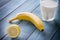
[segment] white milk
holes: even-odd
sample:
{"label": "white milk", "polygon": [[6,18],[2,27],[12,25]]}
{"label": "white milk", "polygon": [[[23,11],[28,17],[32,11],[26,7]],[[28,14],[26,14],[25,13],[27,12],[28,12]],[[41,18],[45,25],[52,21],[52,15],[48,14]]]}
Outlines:
{"label": "white milk", "polygon": [[58,5],[58,3],[53,1],[41,1],[40,4],[41,13],[42,15],[42,19],[46,21],[50,21],[54,19],[54,16],[56,12],[56,9]]}

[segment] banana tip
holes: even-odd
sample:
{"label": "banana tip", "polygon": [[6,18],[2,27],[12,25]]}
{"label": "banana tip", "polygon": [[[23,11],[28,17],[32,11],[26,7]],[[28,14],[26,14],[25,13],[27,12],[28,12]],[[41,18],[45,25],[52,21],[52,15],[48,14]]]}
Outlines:
{"label": "banana tip", "polygon": [[9,23],[11,23],[13,22],[9,20]]}
{"label": "banana tip", "polygon": [[43,29],[40,31],[43,32],[45,30]]}

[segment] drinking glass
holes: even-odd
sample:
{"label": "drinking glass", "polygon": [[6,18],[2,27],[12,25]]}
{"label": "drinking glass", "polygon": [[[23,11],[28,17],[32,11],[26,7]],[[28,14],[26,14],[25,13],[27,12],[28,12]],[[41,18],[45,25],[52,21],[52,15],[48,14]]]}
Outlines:
{"label": "drinking glass", "polygon": [[55,19],[55,15],[57,11],[58,4],[58,0],[40,0],[40,8],[42,16],[42,20],[45,21],[51,21]]}

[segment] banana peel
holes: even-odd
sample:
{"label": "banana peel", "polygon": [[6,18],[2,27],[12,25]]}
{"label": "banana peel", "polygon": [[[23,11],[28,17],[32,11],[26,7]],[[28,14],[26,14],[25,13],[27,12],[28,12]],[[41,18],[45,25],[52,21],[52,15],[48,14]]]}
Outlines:
{"label": "banana peel", "polygon": [[41,20],[40,19],[40,18],[33,14],[28,12],[21,12],[20,14],[16,15],[17,16],[8,21],[10,22],[10,23],[15,20],[25,20],[29,21],[35,25],[37,29],[40,29],[38,30],[43,31],[44,30],[44,26]]}

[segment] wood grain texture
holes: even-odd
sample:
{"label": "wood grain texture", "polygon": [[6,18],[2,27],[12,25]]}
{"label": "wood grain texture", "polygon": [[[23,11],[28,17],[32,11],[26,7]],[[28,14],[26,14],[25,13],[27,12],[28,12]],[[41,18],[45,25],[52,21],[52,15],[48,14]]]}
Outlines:
{"label": "wood grain texture", "polygon": [[[1,22],[0,22],[0,30],[2,31],[0,32],[0,38],[2,38],[5,34],[6,36],[3,38],[3,40],[50,40],[51,37],[52,37],[53,34],[55,33],[58,28],[60,28],[55,24],[55,22],[53,21],[52,22],[45,22],[43,21],[44,24],[44,28],[45,28],[43,32],[40,32],[39,30],[36,29],[36,27],[31,23],[27,21],[16,21],[11,24],[18,24],[20,27],[21,28],[21,33],[18,38],[13,39],[8,36],[8,35],[6,35],[7,32],[6,31],[7,31],[7,28],[9,25],[12,25],[7,21],[16,16],[16,14],[20,13],[20,12],[31,12],[38,16],[39,18],[41,18],[41,12],[40,12],[40,7],[39,7],[40,5],[39,5],[39,1],[36,0],[32,0],[32,1],[31,0],[27,0],[25,3],[23,3],[23,5],[20,6],[20,4],[17,4],[20,3],[18,2],[19,0],[17,0],[17,2],[16,2],[16,0],[15,1],[12,1],[6,4],[6,6],[5,5],[1,8],[2,11],[0,12],[3,13],[3,14],[0,14],[3,15],[3,17],[4,19],[3,20],[1,20]],[[7,13],[7,15],[5,14],[4,13]],[[10,3],[13,2],[13,4]],[[4,18],[5,15],[6,17]],[[10,5],[8,5],[9,3]],[[13,5],[15,5],[15,7]],[[6,11],[6,12],[3,12]],[[17,5],[19,5],[17,6]],[[3,9],[3,8],[5,8]],[[5,9],[7,9],[5,10]],[[7,10],[9,10],[7,11]],[[17,3],[18,2],[18,3]],[[21,2],[22,3],[22,2]],[[15,4],[16,3],[16,4]],[[7,6],[8,5],[8,6]],[[10,7],[9,6],[10,6]],[[11,6],[12,6],[12,7]],[[18,6],[19,6],[19,7]],[[8,8],[7,7],[8,7]],[[10,13],[10,14],[9,13]],[[4,14],[4,15],[3,15]],[[8,14],[9,14],[9,15]],[[55,38],[55,37],[54,37]]]}
{"label": "wood grain texture", "polygon": [[0,0],[0,8],[4,5],[10,1],[11,0]]}
{"label": "wood grain texture", "polygon": [[[1,26],[0,29],[2,30],[0,36],[0,38],[6,34],[6,28],[10,25],[12,25],[7,21],[10,19],[14,17],[15,17],[15,15],[19,13],[24,11],[27,12],[32,12],[38,5],[39,7],[39,1],[35,0],[30,1],[32,0],[28,0],[28,1],[18,8],[13,12],[5,18],[0,22]],[[15,23],[21,25],[20,26],[22,31],[20,36],[21,38],[21,40],[26,39],[27,39],[28,36],[33,32],[35,28],[31,23],[23,21],[21,22],[17,21],[19,22]],[[8,40],[9,39],[10,40],[10,39],[7,35],[7,37],[2,40],[6,40],[4,39]],[[4,26],[4,30],[3,28]],[[8,39],[6,38],[8,37]],[[20,23],[21,24],[19,24],[19,23]],[[28,23],[28,24],[27,25],[27,23]],[[30,25],[31,25],[31,26],[30,27]]]}
{"label": "wood grain texture", "polygon": [[59,28],[53,37],[52,40],[60,40],[60,28]]}
{"label": "wood grain texture", "polygon": [[[56,25],[54,21],[50,22],[44,22],[43,20],[44,26],[44,30],[45,31],[41,32],[40,31],[36,29],[33,33],[28,39],[29,40],[50,40],[51,37],[59,27]],[[34,13],[37,13],[35,14],[41,18],[42,17],[38,14],[41,14],[39,10],[41,10],[39,8],[41,7],[38,7],[37,10],[34,11]]]}
{"label": "wood grain texture", "polygon": [[58,2],[58,7],[55,19],[56,23],[60,26],[60,0],[58,0],[59,4]]}
{"label": "wood grain texture", "polygon": [[6,14],[7,15],[10,13],[23,4],[25,4],[23,3],[27,0],[12,0],[6,4],[2,7],[0,9],[0,20],[2,20],[5,16],[6,18]]}

